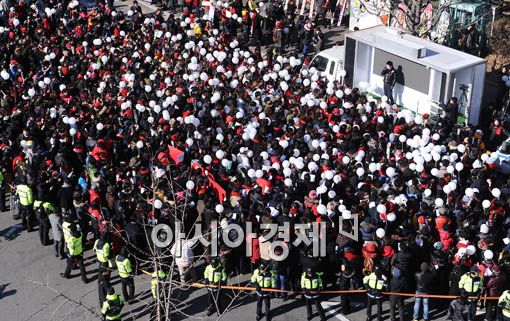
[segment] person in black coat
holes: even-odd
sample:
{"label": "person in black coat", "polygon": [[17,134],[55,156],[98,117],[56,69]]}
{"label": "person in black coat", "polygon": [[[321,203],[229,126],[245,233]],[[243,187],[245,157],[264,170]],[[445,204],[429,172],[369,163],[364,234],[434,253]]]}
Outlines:
{"label": "person in black coat", "polygon": [[[389,291],[393,293],[405,293],[407,290],[407,279],[403,272],[399,268],[395,267],[392,272],[393,277],[390,282]],[[404,296],[392,295],[390,297],[390,313],[391,321],[396,321],[395,312],[398,306],[399,321],[404,321]]]}
{"label": "person in black coat", "polygon": [[[415,273],[416,285],[416,294],[430,294],[433,284],[435,277],[435,273],[430,271],[428,263],[423,262],[420,267],[421,272]],[[429,320],[429,299],[424,297],[416,297],[414,307],[414,313],[413,319],[418,320],[420,310],[421,302],[423,302],[423,320]]]}
{"label": "person in black coat", "polygon": [[65,178],[62,186],[59,190],[57,194],[57,200],[62,212],[66,214],[70,214],[73,208],[73,198],[74,190],[71,184],[70,185],[70,180],[69,178]]}
{"label": "person in black coat", "polygon": [[[354,281],[353,279],[355,275],[355,271],[352,266],[348,261],[344,261],[341,266],[341,271],[337,275],[337,285],[339,290],[350,290],[355,289]],[[350,298],[351,294],[346,293],[342,293],[340,297],[341,301],[341,310],[342,314],[346,315],[351,313],[351,302]]]}

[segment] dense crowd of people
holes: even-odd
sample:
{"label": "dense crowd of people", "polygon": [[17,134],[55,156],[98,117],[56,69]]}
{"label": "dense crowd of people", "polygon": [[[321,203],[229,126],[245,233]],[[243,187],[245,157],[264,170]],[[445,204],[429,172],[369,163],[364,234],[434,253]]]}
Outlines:
{"label": "dense crowd of people", "polygon": [[[245,257],[244,246],[233,248],[222,242],[219,257],[208,258],[209,248],[184,244],[168,248],[175,257],[180,282],[200,279],[198,257],[207,259],[205,278],[210,283],[226,282],[228,276],[256,271],[252,279],[259,289],[304,290],[310,320],[312,302],[325,318],[315,290],[328,287],[346,290],[367,287],[369,318],[372,304],[377,304],[380,320],[382,292],[463,295],[450,306],[452,318],[472,317],[480,295],[500,296],[509,285],[510,259],[508,203],[510,180],[498,172],[497,160],[486,147],[487,135],[473,126],[456,126],[456,99],[450,100],[446,117],[435,119],[403,110],[363,92],[365,85],[328,82],[320,71],[303,64],[314,23],[289,12],[289,21],[301,20],[307,35],[290,41],[300,44],[304,57],[285,56],[285,42],[276,36],[276,49],[261,50],[259,46],[267,34],[256,32],[258,7],[245,6],[240,1],[212,8],[204,17],[186,9],[180,17],[144,16],[137,4],[124,14],[105,4],[87,12],[75,1],[20,1],[0,23],[0,141],[2,160],[2,210],[7,182],[18,197],[22,223],[30,233],[38,222],[41,245],[50,245],[50,227],[56,256],[69,259],[63,276],[68,278],[74,265],[79,264],[83,281],[88,282],[82,252],[92,246],[100,263],[100,304],[106,320],[118,320],[123,300],[108,283],[112,260],[117,262],[126,301],[134,298],[132,278],[139,264],[154,257],[149,235],[154,224],[182,222],[186,232],[194,232],[198,221],[204,234],[210,235],[211,226],[252,223],[255,228],[247,240],[254,243],[251,257]],[[326,257],[313,255],[311,246],[292,246],[292,240],[285,243],[290,253],[283,262],[270,259],[269,246],[279,235],[266,242],[260,224],[310,224],[316,222],[326,223]],[[171,263],[161,262],[161,269],[153,274],[153,297],[157,296]],[[416,297],[413,319],[428,318],[428,298]],[[289,37],[294,36],[283,10],[273,27]],[[397,311],[405,321],[401,296],[390,296],[392,321]],[[500,317],[510,320],[510,296],[500,304]],[[496,319],[496,301],[486,301],[486,320]],[[341,216],[345,233],[360,228],[358,241],[339,233]],[[341,295],[343,313],[350,313],[349,295]],[[359,227],[353,223],[353,217],[359,218]],[[262,290],[259,297],[269,302]],[[286,291],[277,295],[287,300]]]}

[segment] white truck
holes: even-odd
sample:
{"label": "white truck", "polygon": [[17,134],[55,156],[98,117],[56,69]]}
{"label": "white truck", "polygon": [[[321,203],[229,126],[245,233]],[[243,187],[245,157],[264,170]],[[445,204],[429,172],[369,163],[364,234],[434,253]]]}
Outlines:
{"label": "white truck", "polygon": [[336,46],[322,51],[316,54],[309,64],[308,68],[315,67],[319,71],[325,74],[326,78],[330,81],[336,80],[341,81],[344,76],[345,78],[344,61],[345,48],[342,44],[342,46]]}
{"label": "white truck", "polygon": [[510,175],[510,138],[506,140],[505,140],[497,150],[497,151],[493,153],[497,158],[496,163],[497,169],[501,172],[506,175]]}

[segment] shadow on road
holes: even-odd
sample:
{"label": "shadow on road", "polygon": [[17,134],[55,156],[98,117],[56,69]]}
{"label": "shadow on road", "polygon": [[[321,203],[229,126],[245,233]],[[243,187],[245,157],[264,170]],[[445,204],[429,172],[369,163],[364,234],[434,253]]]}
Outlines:
{"label": "shadow on road", "polygon": [[8,284],[0,285],[0,300],[4,298],[5,297],[13,295],[17,293],[17,290],[14,289],[7,291],[4,290],[10,285],[10,283],[6,283]]}
{"label": "shadow on road", "polygon": [[24,227],[20,224],[15,224],[11,226],[4,229],[0,231],[0,237],[2,237],[3,236],[5,240],[13,240],[19,236],[21,231],[25,230],[24,229]]}

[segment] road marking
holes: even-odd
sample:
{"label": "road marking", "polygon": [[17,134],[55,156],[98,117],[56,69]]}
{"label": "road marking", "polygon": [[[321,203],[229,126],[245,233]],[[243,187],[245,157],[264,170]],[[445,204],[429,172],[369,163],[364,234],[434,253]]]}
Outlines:
{"label": "road marking", "polygon": [[325,309],[329,309],[334,306],[338,306],[338,307],[325,312],[326,315],[332,315],[336,318],[341,321],[350,321],[349,319],[339,312],[337,312],[340,308],[339,304],[341,303],[337,301],[323,301],[322,303],[321,301],[321,306]]}

